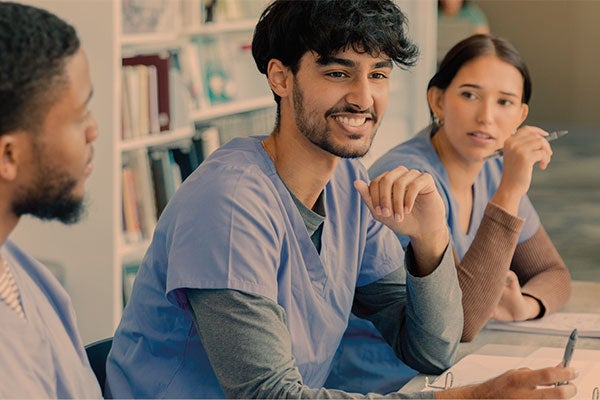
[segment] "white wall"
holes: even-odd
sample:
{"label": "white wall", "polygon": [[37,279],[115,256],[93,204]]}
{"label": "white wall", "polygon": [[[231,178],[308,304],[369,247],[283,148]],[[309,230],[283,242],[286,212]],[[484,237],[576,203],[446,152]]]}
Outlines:
{"label": "white wall", "polygon": [[30,0],[21,2],[47,9],[71,23],[76,29],[89,59],[94,92],[90,109],[98,121],[100,134],[95,143],[94,171],[87,185],[90,202],[88,216],[78,225],[65,226],[57,222],[43,222],[27,217],[23,218],[11,238],[36,257],[60,264],[65,269],[65,286],[72,298],[84,344],[113,334],[114,310],[112,298],[115,232],[113,228],[113,213],[115,189],[113,185],[114,165],[113,138],[116,100],[113,96],[113,84],[116,59],[115,52],[113,2],[109,0]]}
{"label": "white wall", "polygon": [[437,27],[437,0],[397,0],[397,2],[408,18],[409,33],[419,48],[420,54],[419,60],[416,66],[405,71],[395,67],[392,73],[390,102],[382,123],[369,153],[362,160],[365,165],[369,166],[389,149],[411,137],[430,122],[429,114],[426,97],[426,89],[428,81],[433,75],[435,71]]}

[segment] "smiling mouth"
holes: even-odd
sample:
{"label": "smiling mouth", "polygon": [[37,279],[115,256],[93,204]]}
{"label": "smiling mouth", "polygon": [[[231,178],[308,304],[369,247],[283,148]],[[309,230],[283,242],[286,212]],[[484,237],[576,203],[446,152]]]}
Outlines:
{"label": "smiling mouth", "polygon": [[353,117],[338,116],[334,117],[334,119],[339,122],[345,125],[347,125],[353,127],[357,127],[361,126],[366,123],[366,121],[371,118],[363,117]]}

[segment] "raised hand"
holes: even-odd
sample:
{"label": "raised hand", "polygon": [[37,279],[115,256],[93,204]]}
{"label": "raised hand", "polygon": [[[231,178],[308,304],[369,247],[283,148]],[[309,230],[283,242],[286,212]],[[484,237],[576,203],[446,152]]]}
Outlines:
{"label": "raised hand", "polygon": [[380,221],[399,234],[410,236],[417,263],[421,268],[420,272],[424,275],[430,272],[437,267],[440,258],[449,241],[449,235],[446,223],[444,206],[431,175],[400,166],[377,177],[368,184],[360,180],[355,182],[355,186],[376,220]]}
{"label": "raised hand", "polygon": [[531,183],[534,164],[539,162],[539,165],[542,170],[546,169],[550,162],[552,154],[552,150],[548,141],[543,138],[549,134],[540,128],[531,126],[523,126],[513,135],[505,141],[503,149],[504,156],[504,162],[503,173],[499,187],[492,201],[496,204],[506,209],[513,214],[517,213],[520,200],[528,191]]}

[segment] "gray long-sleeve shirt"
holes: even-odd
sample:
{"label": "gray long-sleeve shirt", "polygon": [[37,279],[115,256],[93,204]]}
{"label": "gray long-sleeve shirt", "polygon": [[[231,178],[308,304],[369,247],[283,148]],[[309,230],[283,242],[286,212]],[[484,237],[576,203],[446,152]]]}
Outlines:
{"label": "gray long-sleeve shirt", "polygon": [[[255,295],[233,290],[189,289],[187,295],[193,311],[195,324],[212,366],[226,396],[232,398],[431,398],[432,392],[407,393],[395,392],[387,395],[371,394],[365,395],[321,388],[310,388],[302,384],[302,377],[295,365],[284,309],[271,300]],[[416,278],[410,275],[412,260],[410,248],[407,253],[407,269],[409,273],[404,284],[404,272],[400,269],[373,283],[356,289],[353,311],[356,315],[371,320],[393,347],[397,355],[414,368],[419,370],[446,369],[453,360],[462,328],[462,309],[451,248],[449,247],[437,269],[429,276]]]}

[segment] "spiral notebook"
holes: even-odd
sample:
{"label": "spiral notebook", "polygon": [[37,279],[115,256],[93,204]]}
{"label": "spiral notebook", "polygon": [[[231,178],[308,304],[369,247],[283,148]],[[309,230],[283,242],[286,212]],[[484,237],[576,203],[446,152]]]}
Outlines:
{"label": "spiral notebook", "polygon": [[[526,367],[537,369],[558,365],[563,356],[564,348],[541,347],[524,357],[499,356],[485,354],[490,346],[498,347],[498,345],[485,345],[475,353],[466,356],[444,373],[430,383],[427,378],[424,390],[441,390],[446,388],[457,387],[484,382],[501,374],[511,369]],[[598,400],[600,396],[600,350],[576,349],[573,356],[570,366],[575,367],[579,374],[577,378],[572,381],[577,387],[576,399],[591,399]]]}
{"label": "spiral notebook", "polygon": [[571,313],[557,312],[544,317],[540,319],[517,322],[499,322],[491,319],[486,326],[487,329],[498,330],[552,334],[562,335],[569,334],[576,326],[579,337],[587,337],[600,338],[600,313]]}

